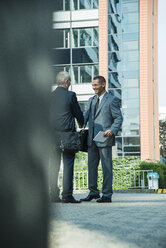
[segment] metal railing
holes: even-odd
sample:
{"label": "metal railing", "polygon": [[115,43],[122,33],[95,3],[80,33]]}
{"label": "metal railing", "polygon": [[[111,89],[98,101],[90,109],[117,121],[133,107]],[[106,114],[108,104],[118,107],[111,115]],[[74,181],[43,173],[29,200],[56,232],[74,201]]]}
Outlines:
{"label": "metal railing", "polygon": [[[147,173],[152,172],[154,171],[152,170],[123,170],[125,171],[120,170],[118,171],[114,171],[113,174],[113,189],[118,190],[127,189],[131,189],[140,188],[144,189],[148,188],[148,186]],[[74,172],[73,183],[73,189],[76,190],[87,190],[88,188],[88,171],[81,171],[77,172]],[[103,176],[102,171],[98,171],[98,188],[100,189],[102,188]],[[63,174],[61,171],[59,174],[58,184],[60,188],[62,188],[63,178]]]}

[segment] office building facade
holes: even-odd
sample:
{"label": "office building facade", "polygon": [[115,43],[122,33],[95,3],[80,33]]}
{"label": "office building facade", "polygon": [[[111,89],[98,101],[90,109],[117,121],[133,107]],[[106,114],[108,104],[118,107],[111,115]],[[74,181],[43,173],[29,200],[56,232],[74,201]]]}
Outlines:
{"label": "office building facade", "polygon": [[72,90],[76,92],[79,101],[83,110],[86,110],[88,99],[94,94],[91,85],[93,77],[99,74],[105,77],[107,81],[107,90],[111,93],[118,97],[121,102],[121,106],[124,120],[123,125],[116,138],[116,147],[115,152],[118,157],[135,156],[139,156],[142,160],[146,159],[159,160],[159,135],[158,112],[158,108],[157,63],[157,30],[158,0],[63,0],[55,4],[53,16],[53,31],[55,36],[58,41],[53,49],[53,53],[56,59],[56,63],[54,67],[55,74],[62,69],[70,72],[72,79]]}

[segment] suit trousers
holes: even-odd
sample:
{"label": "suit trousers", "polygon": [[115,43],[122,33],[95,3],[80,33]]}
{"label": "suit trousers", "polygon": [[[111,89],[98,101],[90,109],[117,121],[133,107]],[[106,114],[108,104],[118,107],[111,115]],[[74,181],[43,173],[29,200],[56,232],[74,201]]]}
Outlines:
{"label": "suit trousers", "polygon": [[[73,173],[74,165],[75,153],[65,152],[62,153],[63,163],[63,187],[62,196],[64,197],[71,196],[73,193]],[[55,149],[55,150],[51,152],[50,160],[49,179],[51,191],[51,197],[54,198],[58,197],[60,192],[60,190],[58,186],[58,176],[60,168],[61,158],[61,153],[60,151]]]}
{"label": "suit trousers", "polygon": [[88,148],[88,176],[90,195],[97,195],[99,194],[98,183],[97,185],[98,175],[98,166],[101,158],[101,161],[103,173],[103,178],[102,193],[104,197],[108,197],[110,198],[113,192],[112,191],[113,174],[112,169],[112,147],[97,147],[94,141],[93,140],[92,146]]}

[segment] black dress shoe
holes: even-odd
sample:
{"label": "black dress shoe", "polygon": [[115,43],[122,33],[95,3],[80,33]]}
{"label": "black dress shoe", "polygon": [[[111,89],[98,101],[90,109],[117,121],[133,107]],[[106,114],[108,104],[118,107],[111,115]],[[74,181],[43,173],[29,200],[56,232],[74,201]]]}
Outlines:
{"label": "black dress shoe", "polygon": [[100,203],[107,203],[105,202],[109,203],[107,202],[112,202],[112,199],[111,198],[102,196],[102,197],[95,202]]}
{"label": "black dress shoe", "polygon": [[54,197],[56,198],[51,198],[51,202],[62,202],[62,200],[58,197]]}
{"label": "black dress shoe", "polygon": [[91,201],[93,199],[97,199],[101,197],[98,195],[90,195],[90,194],[85,198],[79,200],[84,201]]}
{"label": "black dress shoe", "polygon": [[62,203],[81,203],[81,201],[80,200],[76,200],[73,196],[69,196],[67,197],[63,197],[62,199]]}

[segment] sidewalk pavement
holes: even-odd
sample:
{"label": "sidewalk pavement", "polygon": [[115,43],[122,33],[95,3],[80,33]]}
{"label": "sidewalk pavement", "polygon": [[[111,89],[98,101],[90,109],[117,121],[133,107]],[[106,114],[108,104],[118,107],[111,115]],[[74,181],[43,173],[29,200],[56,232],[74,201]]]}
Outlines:
{"label": "sidewalk pavement", "polygon": [[[80,204],[75,204],[51,203],[51,209],[50,234],[50,248],[97,248],[162,248],[166,248],[166,194],[158,194],[124,193],[126,194],[116,193],[113,196],[113,203],[96,203],[95,200],[88,202],[83,202]],[[74,195],[78,200],[88,194],[78,194]]]}

